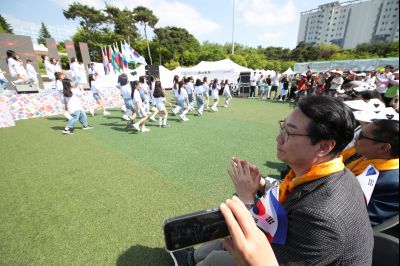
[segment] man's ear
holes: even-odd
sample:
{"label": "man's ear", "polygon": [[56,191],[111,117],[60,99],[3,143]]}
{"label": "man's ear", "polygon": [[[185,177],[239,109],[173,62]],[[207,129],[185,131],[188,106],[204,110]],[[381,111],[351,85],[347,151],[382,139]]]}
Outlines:
{"label": "man's ear", "polygon": [[324,157],[328,155],[334,149],[336,145],[336,141],[334,140],[324,140],[320,141],[318,145],[319,145],[319,149],[317,151],[317,156],[320,157]]}
{"label": "man's ear", "polygon": [[387,155],[391,155],[391,153],[392,147],[390,143],[381,143],[383,144],[379,145],[379,151],[384,154]]}

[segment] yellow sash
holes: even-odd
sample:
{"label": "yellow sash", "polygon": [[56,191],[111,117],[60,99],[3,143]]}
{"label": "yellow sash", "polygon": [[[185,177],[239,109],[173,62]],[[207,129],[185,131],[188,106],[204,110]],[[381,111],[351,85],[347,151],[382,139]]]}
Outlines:
{"label": "yellow sash", "polygon": [[[362,157],[346,165],[347,168],[352,171],[355,176],[360,175],[369,165],[373,165],[378,171],[381,171],[394,170],[399,168],[399,159],[366,159],[363,155]],[[355,147],[352,147],[342,152],[343,162],[344,162],[356,153],[356,151]]]}
{"label": "yellow sash", "polygon": [[292,170],[286,175],[284,180],[280,183],[279,188],[279,201],[282,205],[286,200],[287,196],[289,192],[293,191],[294,188],[302,184],[316,180],[329,175],[340,171],[344,169],[344,165],[342,161],[342,157],[340,157],[325,163],[313,165],[309,172],[297,178]]}

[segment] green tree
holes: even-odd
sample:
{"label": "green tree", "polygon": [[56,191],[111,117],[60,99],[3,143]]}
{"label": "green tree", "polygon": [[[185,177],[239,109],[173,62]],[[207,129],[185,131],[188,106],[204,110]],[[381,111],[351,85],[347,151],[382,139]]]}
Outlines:
{"label": "green tree", "polygon": [[8,33],[13,34],[13,30],[11,26],[7,22],[5,18],[0,14],[0,32]]}
{"label": "green tree", "polygon": [[107,15],[107,22],[114,26],[114,32],[117,37],[117,41],[127,40],[128,42],[136,40],[140,38],[139,32],[135,24],[136,22],[134,17],[134,13],[126,8],[122,10],[115,6],[106,3],[106,7],[104,11]]}
{"label": "green tree", "polygon": [[246,59],[243,55],[237,54],[230,54],[229,57],[232,61],[242,66],[247,67],[248,65]]}
{"label": "green tree", "polygon": [[265,67],[266,63],[265,57],[262,55],[260,55],[255,53],[251,53],[246,56],[246,60],[248,64],[248,67],[254,69],[262,69]]}
{"label": "green tree", "polygon": [[340,47],[334,44],[323,42],[322,42],[318,45],[319,51],[319,59],[325,60],[329,60],[339,52],[342,50]]}
{"label": "green tree", "polygon": [[189,51],[197,54],[200,50],[200,44],[196,38],[185,29],[181,28],[173,27],[168,26],[163,28],[155,28],[154,32],[155,34],[155,41],[160,44],[164,48],[168,50],[172,54],[172,58],[167,61],[179,61],[180,65],[184,65],[183,64],[181,56],[185,51]]}
{"label": "green tree", "polygon": [[57,45],[57,49],[59,52],[66,53],[66,51],[65,42],[59,42]]}
{"label": "green tree", "polygon": [[215,43],[211,43],[207,41],[206,40],[201,47],[198,58],[199,61],[216,61],[225,59],[228,56],[224,53],[224,49],[222,45]]}
{"label": "green tree", "polygon": [[49,38],[51,38],[52,37],[45,24],[42,21],[41,26],[41,27],[39,31],[39,35],[37,40],[38,44],[41,44],[46,45],[46,40],[44,39]]}
{"label": "green tree", "polygon": [[73,20],[79,20],[80,26],[85,30],[93,32],[99,30],[100,25],[108,21],[106,16],[101,13],[101,11],[89,6],[80,4],[76,1],[69,6],[67,10],[63,10],[63,15],[64,13],[65,18]]}
{"label": "green tree", "polygon": [[134,19],[142,25],[144,26],[144,30],[145,38],[147,43],[148,53],[151,65],[153,64],[151,54],[150,47],[147,35],[147,26],[154,28],[158,21],[158,17],[156,17],[153,13],[153,11],[147,8],[142,6],[138,6],[133,10],[134,14]]}

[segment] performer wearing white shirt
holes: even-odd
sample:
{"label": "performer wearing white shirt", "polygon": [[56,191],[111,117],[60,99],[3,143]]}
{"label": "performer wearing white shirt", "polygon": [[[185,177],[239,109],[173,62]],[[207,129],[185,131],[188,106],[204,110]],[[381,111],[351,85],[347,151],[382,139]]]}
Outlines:
{"label": "performer wearing white shirt", "polygon": [[212,91],[212,95],[214,102],[213,106],[211,108],[212,111],[217,112],[218,110],[217,106],[219,102],[219,92],[221,88],[219,84],[218,83],[218,79],[214,79],[213,83],[211,87]]}
{"label": "performer wearing white shirt", "polygon": [[[148,132],[151,130],[145,127],[145,123],[148,118],[147,112],[144,109],[144,108],[141,96],[139,91],[142,84],[138,81],[133,81],[132,83],[131,81],[131,86],[133,93],[133,102],[135,107],[134,108],[136,112],[136,114],[140,116],[141,118],[137,123],[133,124],[133,127],[139,132],[144,132],[142,133]],[[139,127],[142,126],[142,128]]]}
{"label": "performer wearing white shirt", "polygon": [[204,90],[203,85],[200,79],[197,79],[194,88],[194,94],[196,95],[197,109],[198,114],[201,116],[203,115],[204,103],[204,97],[203,99]]}
{"label": "performer wearing white shirt", "polygon": [[10,74],[13,78],[18,78],[18,79],[13,81],[13,83],[17,84],[26,83],[30,82],[27,76],[26,71],[23,67],[18,59],[18,57],[14,51],[10,50],[6,51],[7,57],[7,63],[9,68]]}
{"label": "performer wearing white shirt", "polygon": [[[91,74],[89,76],[89,85],[94,99],[95,99],[99,106],[103,111],[103,115],[106,116],[111,114],[105,109],[104,102],[102,98],[101,94],[99,90],[100,84],[99,85],[96,81],[97,77],[98,76]],[[94,112],[96,110],[93,110],[92,112],[91,110],[92,116],[94,116]]]}
{"label": "performer wearing white shirt", "polygon": [[181,121],[186,121],[190,120],[186,117],[186,115],[189,111],[189,103],[188,94],[185,87],[186,87],[186,85],[183,81],[179,82],[178,97],[178,105],[180,106],[182,113],[179,117],[183,120]]}
{"label": "performer wearing white shirt", "polygon": [[31,83],[36,84],[38,84],[38,80],[37,76],[38,74],[32,64],[32,60],[28,59],[26,61],[26,69],[28,77]]}
{"label": "performer wearing white shirt", "polygon": [[54,65],[50,63],[48,56],[45,55],[41,55],[42,59],[46,72],[46,73],[48,77],[51,81],[55,81],[55,69]]}
{"label": "performer wearing white shirt", "polygon": [[75,57],[73,57],[71,58],[70,69],[72,72],[73,73],[75,86],[80,85],[78,84],[82,83],[82,73],[80,64],[77,61]]}

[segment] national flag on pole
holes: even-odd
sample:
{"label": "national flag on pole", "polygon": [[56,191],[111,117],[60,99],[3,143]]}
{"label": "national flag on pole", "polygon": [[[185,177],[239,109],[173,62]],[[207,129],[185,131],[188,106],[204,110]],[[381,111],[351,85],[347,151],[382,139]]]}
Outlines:
{"label": "national flag on pole", "polygon": [[102,52],[102,57],[103,65],[105,73],[105,75],[108,75],[110,72],[109,60],[108,59],[107,50],[105,47],[104,50],[102,49],[101,48]]}
{"label": "national flag on pole", "polygon": [[121,55],[124,68],[128,68],[128,60],[126,55],[125,46],[123,42],[121,40]]}
{"label": "national flag on pole", "polygon": [[116,60],[119,66],[123,73],[123,69],[124,67],[122,57],[118,47],[118,43],[115,43],[114,45],[114,49],[116,52]]}
{"label": "national flag on pole", "polygon": [[286,211],[277,199],[279,198],[279,186],[274,185],[270,188],[260,200],[255,204],[251,210],[251,213],[258,227],[262,229],[266,233],[268,241],[271,243],[279,244],[283,245],[284,243],[285,245],[288,226],[288,221]]}
{"label": "national flag on pole", "polygon": [[113,50],[112,46],[110,46],[111,56],[112,54],[112,60],[111,62],[114,69],[114,71],[116,71],[120,72],[119,64],[117,63],[116,58],[116,52],[117,51]]}
{"label": "national flag on pole", "polygon": [[121,53],[125,54],[125,56],[127,60],[127,62],[131,63],[142,64],[147,65],[145,58],[142,56],[136,51],[128,44],[127,44],[125,40],[121,45],[123,52]]}

